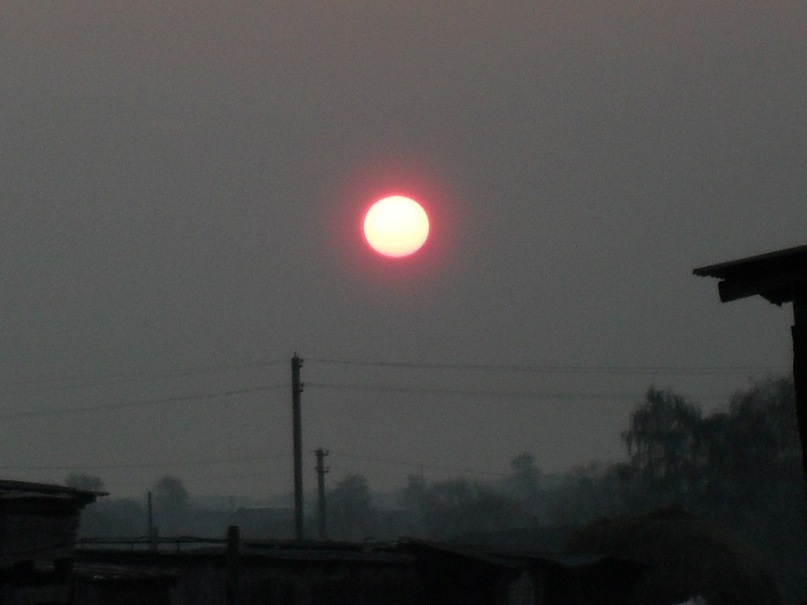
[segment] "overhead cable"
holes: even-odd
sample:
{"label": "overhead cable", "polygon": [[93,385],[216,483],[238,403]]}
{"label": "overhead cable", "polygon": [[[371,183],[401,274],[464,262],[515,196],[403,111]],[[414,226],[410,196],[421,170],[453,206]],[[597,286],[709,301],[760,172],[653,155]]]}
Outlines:
{"label": "overhead cable", "polygon": [[[288,363],[288,359],[275,359],[233,364],[223,364],[180,368],[171,370],[141,371],[126,373],[102,374],[89,374],[55,377],[44,377],[7,381],[0,381],[0,385],[7,387],[39,387],[34,390],[52,390],[77,389],[112,384],[181,378],[191,376],[208,375],[254,368],[275,366]],[[29,392],[34,389],[6,389],[0,390],[0,394],[14,394],[22,392]]]}
{"label": "overhead cable", "polygon": [[459,363],[379,361],[352,359],[314,358],[305,357],[306,362],[336,365],[437,370],[538,373],[611,374],[630,375],[675,374],[744,374],[750,372],[771,372],[784,371],[788,368],[777,366],[686,366],[682,365],[654,366],[615,366],[593,365],[555,365],[533,364],[483,364]]}
{"label": "overhead cable", "polygon": [[181,396],[175,396],[158,399],[144,400],[118,403],[56,408],[22,412],[12,412],[0,414],[0,420],[9,420],[60,415],[69,415],[80,413],[150,406],[172,403],[203,399],[209,399],[261,392],[288,387],[285,383],[278,385],[261,386],[249,388],[238,389]]}
{"label": "overhead cable", "polygon": [[9,471],[92,471],[142,468],[203,466],[226,463],[235,463],[270,460],[288,458],[288,454],[278,454],[280,455],[238,457],[196,460],[176,461],[159,461],[96,465],[92,464],[78,464],[47,466],[30,466],[8,465],[0,466],[0,470]]}
{"label": "overhead cable", "polygon": [[342,453],[331,451],[333,457],[359,460],[369,462],[376,462],[389,465],[434,470],[464,474],[491,476],[508,476],[508,473],[473,469],[452,467],[439,465],[433,465],[395,459],[383,458],[346,453]]}
{"label": "overhead cable", "polygon": [[[493,390],[461,389],[439,388],[400,387],[380,385],[361,384],[305,382],[305,387],[311,389],[321,389],[369,392],[382,392],[427,395],[459,396],[493,398],[543,400],[585,400],[596,401],[633,402],[642,397],[634,394],[596,393],[575,393],[553,392]],[[711,398],[701,398],[700,400],[711,400]]]}

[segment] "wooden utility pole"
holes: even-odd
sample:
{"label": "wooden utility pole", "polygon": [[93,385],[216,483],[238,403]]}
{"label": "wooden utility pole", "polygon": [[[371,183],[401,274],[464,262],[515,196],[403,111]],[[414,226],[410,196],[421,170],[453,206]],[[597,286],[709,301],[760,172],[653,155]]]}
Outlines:
{"label": "wooden utility pole", "polygon": [[147,514],[148,534],[149,546],[150,550],[156,552],[158,549],[158,539],[156,527],[154,526],[153,515],[153,504],[152,493],[150,490],[147,495]]}
{"label": "wooden utility pole", "polygon": [[301,399],[302,385],[300,378],[300,371],[304,361],[294,352],[291,362],[292,410],[293,430],[293,454],[294,476],[294,501],[295,523],[295,539],[300,540],[304,539],[302,457]]}
{"label": "wooden utility pole", "polygon": [[240,581],[240,528],[236,524],[228,527],[227,531],[226,552],[226,578],[225,582],[226,586],[225,594],[226,600],[226,605],[239,605],[240,601],[239,587]]}
{"label": "wooden utility pole", "polygon": [[793,356],[793,370],[797,409],[797,419],[802,449],[802,466],[805,479],[805,485],[807,485],[807,284],[801,284],[795,289],[793,301],[794,321],[792,328]]}
{"label": "wooden utility pole", "polygon": [[324,457],[330,453],[326,450],[320,448],[315,451],[317,459],[317,465],[316,469],[318,482],[318,540],[327,540],[326,504],[325,487],[325,474],[330,470],[324,464]]}

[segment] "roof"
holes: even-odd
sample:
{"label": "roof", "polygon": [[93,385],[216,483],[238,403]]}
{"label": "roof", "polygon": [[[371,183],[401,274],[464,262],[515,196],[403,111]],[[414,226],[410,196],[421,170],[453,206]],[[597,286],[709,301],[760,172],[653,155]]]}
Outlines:
{"label": "roof", "polygon": [[136,582],[140,583],[145,581],[174,582],[179,578],[179,572],[175,569],[167,569],[158,566],[152,567],[145,566],[117,565],[109,563],[78,562],[74,567],[74,576],[81,581],[95,583],[130,582]]}
{"label": "roof", "polygon": [[[412,556],[393,545],[335,544],[323,543],[295,542],[243,541],[239,553],[239,558],[243,561],[259,562],[263,564],[270,561],[288,565],[327,564],[350,565],[396,566],[412,564]],[[207,561],[226,558],[226,550],[220,540],[205,541],[198,539],[197,544],[209,541],[210,546],[178,550],[151,551],[104,547],[101,541],[83,542],[77,553],[78,561],[89,564],[167,566],[173,568],[183,563]]]}
{"label": "roof", "polygon": [[780,305],[793,300],[795,289],[807,286],[807,244],[777,251],[697,268],[692,271],[696,276],[713,277],[722,280],[718,285],[721,301],[727,302],[759,294],[774,304]]}
{"label": "roof", "polygon": [[61,498],[74,501],[83,506],[94,501],[100,496],[106,495],[107,493],[73,488],[65,486],[12,480],[0,480],[0,500],[12,500],[18,498]]}
{"label": "roof", "polygon": [[605,554],[537,552],[533,550],[521,550],[493,548],[484,546],[452,545],[415,539],[402,540],[402,545],[424,550],[428,550],[452,556],[483,562],[494,566],[506,568],[541,567],[559,567],[569,569],[593,568],[602,565],[617,565],[632,570],[637,571],[646,567],[645,565],[625,558]]}

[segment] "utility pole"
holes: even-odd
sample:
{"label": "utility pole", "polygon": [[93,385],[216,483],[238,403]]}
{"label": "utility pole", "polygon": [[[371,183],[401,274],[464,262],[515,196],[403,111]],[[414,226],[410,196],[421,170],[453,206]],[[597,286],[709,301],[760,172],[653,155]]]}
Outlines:
{"label": "utility pole", "polygon": [[807,488],[807,284],[800,284],[794,291],[793,303],[794,321],[792,328],[793,356],[793,370],[797,412],[797,420],[802,450],[802,466],[805,484]]}
{"label": "utility pole", "polygon": [[147,515],[148,533],[149,547],[151,551],[158,551],[157,535],[157,531],[153,521],[153,504],[152,493],[150,490],[147,495]]}
{"label": "utility pole", "polygon": [[316,469],[318,481],[318,540],[327,540],[326,506],[325,487],[325,475],[330,469],[324,466],[324,457],[330,453],[326,450],[320,448],[315,451],[317,461],[317,465]]}
{"label": "utility pole", "polygon": [[295,352],[291,360],[292,415],[293,419],[293,454],[294,476],[294,499],[295,521],[295,538],[301,541],[304,537],[302,459],[301,399],[302,385],[300,378],[300,370],[304,362]]}
{"label": "utility pole", "polygon": [[236,525],[228,526],[226,544],[226,568],[225,591],[225,601],[226,605],[239,605],[240,601],[239,581],[240,577],[240,528]]}

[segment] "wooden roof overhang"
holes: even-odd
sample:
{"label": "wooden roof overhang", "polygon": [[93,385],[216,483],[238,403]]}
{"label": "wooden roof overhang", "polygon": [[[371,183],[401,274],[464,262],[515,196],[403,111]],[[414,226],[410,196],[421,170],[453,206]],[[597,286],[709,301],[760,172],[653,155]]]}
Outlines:
{"label": "wooden roof overhang", "polygon": [[760,295],[772,303],[778,305],[793,301],[807,286],[807,245],[697,268],[692,271],[697,276],[720,278],[718,286],[721,302],[728,302],[755,295]]}

